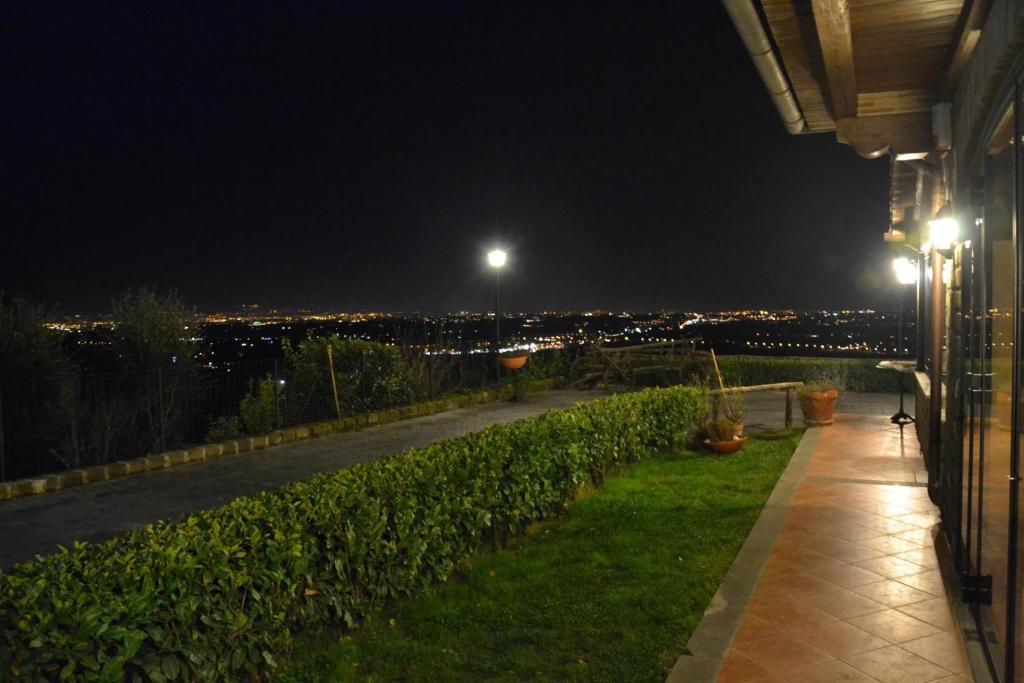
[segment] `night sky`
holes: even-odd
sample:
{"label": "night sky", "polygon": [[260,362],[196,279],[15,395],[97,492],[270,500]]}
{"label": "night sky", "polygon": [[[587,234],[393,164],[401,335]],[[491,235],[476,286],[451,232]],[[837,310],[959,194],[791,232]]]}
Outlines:
{"label": "night sky", "polygon": [[482,255],[493,244],[504,244],[511,254],[501,287],[506,307],[518,310],[888,306],[894,300],[886,247],[888,163],[861,159],[832,135],[788,136],[720,3],[640,2],[320,3],[28,3],[8,5],[0,32],[0,221],[0,289],[42,302],[63,313],[103,311],[118,290],[143,285],[177,289],[202,311],[230,310],[241,304],[357,310],[477,310],[490,306],[493,285]]}

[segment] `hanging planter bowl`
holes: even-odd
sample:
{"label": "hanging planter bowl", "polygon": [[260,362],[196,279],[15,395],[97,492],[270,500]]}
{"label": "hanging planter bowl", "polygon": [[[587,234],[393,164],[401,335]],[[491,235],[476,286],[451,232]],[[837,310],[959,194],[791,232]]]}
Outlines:
{"label": "hanging planter bowl", "polygon": [[508,370],[518,370],[525,366],[528,359],[528,355],[523,355],[519,356],[501,357],[501,363],[502,367]]}

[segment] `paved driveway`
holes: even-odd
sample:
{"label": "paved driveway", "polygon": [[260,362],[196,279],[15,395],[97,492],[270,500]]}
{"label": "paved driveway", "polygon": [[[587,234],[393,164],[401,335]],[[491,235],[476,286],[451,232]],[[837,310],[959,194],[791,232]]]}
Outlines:
{"label": "paved driveway", "polygon": [[193,511],[219,507],[238,497],[273,488],[322,472],[337,470],[356,463],[374,461],[382,457],[474,431],[495,423],[505,423],[601,397],[604,392],[564,390],[529,394],[520,403],[506,402],[492,403],[284,445],[249,453],[226,457],[36,496],[0,502],[0,568],[5,568],[78,541],[100,541],[162,519],[175,519]]}

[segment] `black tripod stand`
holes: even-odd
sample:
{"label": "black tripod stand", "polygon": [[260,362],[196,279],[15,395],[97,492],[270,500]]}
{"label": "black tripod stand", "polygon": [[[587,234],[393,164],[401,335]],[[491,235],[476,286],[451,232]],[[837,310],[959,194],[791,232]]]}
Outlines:
{"label": "black tripod stand", "polygon": [[898,335],[897,362],[894,367],[898,374],[899,408],[898,412],[891,416],[890,422],[897,425],[902,429],[906,425],[915,422],[915,418],[904,411],[904,382],[903,378],[904,372],[901,366],[904,342],[903,331],[903,295],[901,290],[899,297],[898,308]]}

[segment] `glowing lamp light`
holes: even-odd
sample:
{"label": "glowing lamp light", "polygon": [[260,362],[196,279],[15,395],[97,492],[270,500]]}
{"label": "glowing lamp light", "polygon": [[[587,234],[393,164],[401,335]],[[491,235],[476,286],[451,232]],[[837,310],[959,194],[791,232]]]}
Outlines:
{"label": "glowing lamp light", "polygon": [[945,216],[928,221],[929,234],[926,245],[940,251],[949,250],[959,234],[959,227],[956,219],[950,216]]}
{"label": "glowing lamp light", "polygon": [[917,283],[919,274],[917,263],[906,257],[898,257],[892,262],[898,283],[902,285],[911,285]]}
{"label": "glowing lamp light", "polygon": [[506,264],[507,258],[507,254],[504,250],[496,249],[487,253],[487,258],[489,265],[495,268],[501,268]]}

